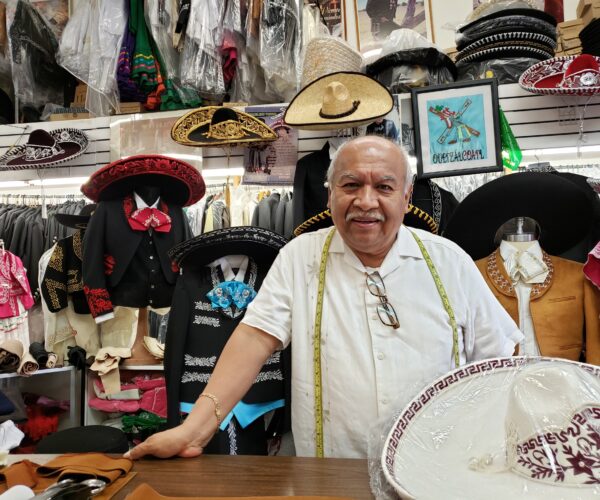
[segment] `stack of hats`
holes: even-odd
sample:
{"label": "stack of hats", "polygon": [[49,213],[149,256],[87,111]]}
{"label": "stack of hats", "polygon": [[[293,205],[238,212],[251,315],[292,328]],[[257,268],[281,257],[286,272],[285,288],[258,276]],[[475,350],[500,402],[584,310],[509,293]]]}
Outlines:
{"label": "stack of hats", "polygon": [[416,88],[431,85],[450,83],[456,81],[457,73],[455,65],[449,56],[416,32],[412,30],[402,29],[394,32],[384,44],[379,58],[366,66],[366,73],[384,85],[392,93],[401,93],[410,92],[412,88]]}
{"label": "stack of hats", "polygon": [[474,10],[467,23],[457,28],[456,39],[457,48],[456,63],[459,80],[487,78],[490,70],[500,83],[515,83],[523,71],[536,62],[553,57],[557,39],[556,28],[556,20],[550,15],[531,6],[529,2],[518,0],[507,0],[483,4]]}
{"label": "stack of hats", "polygon": [[579,36],[581,43],[581,53],[590,54],[596,56],[600,56],[600,19],[594,19],[580,31]]}

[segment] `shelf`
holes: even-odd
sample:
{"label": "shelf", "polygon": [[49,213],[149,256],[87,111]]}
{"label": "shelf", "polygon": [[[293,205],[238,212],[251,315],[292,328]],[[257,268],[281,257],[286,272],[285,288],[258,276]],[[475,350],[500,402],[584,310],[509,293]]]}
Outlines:
{"label": "shelf", "polygon": [[29,376],[21,375],[16,372],[4,373],[0,374],[0,379],[20,377],[21,378],[29,378],[32,376],[45,375],[55,373],[65,372],[65,373],[73,371],[76,369],[74,366],[67,366],[63,367],[54,368],[46,369],[42,369],[35,372]]}
{"label": "shelf", "polygon": [[120,365],[118,370],[137,371],[164,371],[164,365],[160,364],[154,365]]}

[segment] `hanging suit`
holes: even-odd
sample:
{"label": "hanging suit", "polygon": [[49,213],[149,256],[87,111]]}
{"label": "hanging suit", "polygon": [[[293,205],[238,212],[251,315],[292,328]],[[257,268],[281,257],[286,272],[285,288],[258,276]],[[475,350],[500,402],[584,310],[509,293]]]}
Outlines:
{"label": "hanging suit", "polygon": [[[549,255],[544,252],[543,259],[549,271],[545,281],[532,287],[530,298],[530,309],[534,325],[535,336],[542,356],[556,357],[600,365],[600,294],[584,276],[580,263]],[[488,257],[478,260],[476,264],[493,293],[515,322],[519,324],[517,297],[500,255],[501,251],[497,250]]]}
{"label": "hanging suit", "polygon": [[[173,427],[181,423],[181,411],[188,412],[204,389],[223,349],[229,338],[242,319],[245,311],[234,306],[227,310],[227,314],[213,308],[206,294],[225,279],[219,267],[197,266],[189,264],[183,267],[176,286],[167,329],[164,361],[168,400],[168,426]],[[203,453],[266,455],[268,434],[261,414],[245,415],[235,412],[239,405],[233,411],[234,415],[224,429],[217,432],[205,449]],[[252,386],[242,399],[242,403],[250,405],[270,405],[274,408],[282,408],[286,390],[284,386],[285,373],[289,373],[289,349],[273,354],[265,363]],[[243,282],[258,291],[268,269],[260,269],[251,257]],[[284,416],[283,411],[278,411],[277,419]],[[278,421],[275,425],[283,425]]]}
{"label": "hanging suit", "polygon": [[160,201],[157,208],[170,217],[171,223],[169,232],[160,232],[152,229],[141,231],[132,229],[130,217],[137,208],[136,202],[133,196],[129,195],[123,199],[100,201],[85,231],[83,258],[83,277],[84,289],[91,313],[95,317],[112,314],[114,305],[138,308],[150,306],[154,308],[167,307],[171,305],[171,299],[177,276],[177,268],[173,267],[167,253],[170,248],[192,236],[190,228],[181,206],[173,205]]}

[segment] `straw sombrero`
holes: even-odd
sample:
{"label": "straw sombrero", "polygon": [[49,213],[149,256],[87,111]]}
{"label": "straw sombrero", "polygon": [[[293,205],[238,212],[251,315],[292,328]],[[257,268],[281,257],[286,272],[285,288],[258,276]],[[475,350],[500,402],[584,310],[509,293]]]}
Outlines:
{"label": "straw sombrero", "polygon": [[302,88],[323,76],[341,71],[352,72],[360,72],[363,61],[362,55],[341,39],[332,37],[320,37],[311,40],[306,47],[302,70],[301,83]]}
{"label": "straw sombrero", "polygon": [[384,476],[402,499],[436,500],[445,499],[478,500],[482,499],[499,500],[522,498],[576,500],[595,498],[600,494],[600,369],[596,366],[553,358],[537,357],[508,357],[477,361],[454,370],[432,382],[402,409],[385,441],[382,459]]}
{"label": "straw sombrero", "polygon": [[353,72],[338,72],[321,77],[314,81],[300,91],[290,103],[284,114],[284,120],[287,125],[301,129],[312,130],[328,130],[349,128],[367,124],[389,113],[393,106],[393,98],[389,91],[381,84],[375,80],[361,73]]}
{"label": "straw sombrero", "polygon": [[172,127],[171,136],[174,141],[182,145],[204,147],[227,146],[243,146],[273,141],[278,138],[277,134],[262,121],[251,115],[231,108],[216,106],[209,106],[196,109],[179,118]]}

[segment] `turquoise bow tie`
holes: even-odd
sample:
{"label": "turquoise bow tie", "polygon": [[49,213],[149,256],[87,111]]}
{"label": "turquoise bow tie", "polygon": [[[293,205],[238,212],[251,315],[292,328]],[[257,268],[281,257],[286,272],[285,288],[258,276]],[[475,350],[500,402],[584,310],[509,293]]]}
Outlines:
{"label": "turquoise bow tie", "polygon": [[251,287],[243,282],[233,281],[226,281],[221,283],[207,293],[207,298],[211,301],[212,309],[225,309],[234,304],[239,309],[245,309],[254,298],[256,295],[256,291]]}

